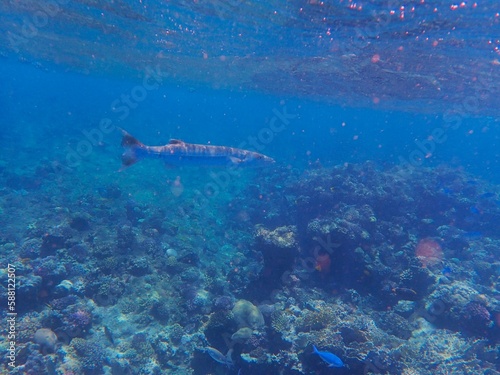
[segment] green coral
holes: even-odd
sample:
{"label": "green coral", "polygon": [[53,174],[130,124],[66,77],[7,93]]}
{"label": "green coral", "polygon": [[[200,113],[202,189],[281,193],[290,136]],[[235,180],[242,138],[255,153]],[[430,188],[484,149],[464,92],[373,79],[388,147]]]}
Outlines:
{"label": "green coral", "polygon": [[303,316],[298,319],[296,325],[297,331],[301,331],[306,332],[313,330],[320,330],[326,328],[329,324],[335,320],[335,316],[331,310],[332,309],[322,309],[318,311],[309,311]]}
{"label": "green coral", "polygon": [[261,227],[257,227],[256,237],[261,239],[264,243],[269,245],[273,245],[279,248],[291,248],[296,246],[297,242],[297,228],[291,225],[287,226],[279,227],[272,231],[260,226]]}
{"label": "green coral", "polygon": [[30,341],[33,337],[38,328],[40,328],[40,324],[34,312],[30,312],[20,318],[17,323],[17,329],[18,327],[16,338],[19,343],[24,343]]}
{"label": "green coral", "polygon": [[131,341],[131,347],[138,353],[140,357],[146,358],[150,358],[154,355],[154,351],[150,343],[146,334],[141,332],[134,335]]}
{"label": "green coral", "polygon": [[182,337],[184,333],[184,329],[177,323],[176,323],[170,327],[169,331],[169,336],[168,336],[171,342],[177,345],[179,345],[181,342]]}
{"label": "green coral", "polygon": [[75,338],[71,341],[71,345],[79,356],[79,361],[85,373],[99,373],[106,358],[105,351],[103,347],[99,342],[91,340],[87,340],[80,338]]}
{"label": "green coral", "polygon": [[274,311],[271,316],[271,327],[277,332],[282,333],[288,330],[290,326],[290,324],[289,319],[287,315],[281,311]]}
{"label": "green coral", "polygon": [[207,324],[207,328],[214,329],[222,329],[231,325],[233,317],[233,314],[225,311],[218,311],[211,314],[209,320]]}

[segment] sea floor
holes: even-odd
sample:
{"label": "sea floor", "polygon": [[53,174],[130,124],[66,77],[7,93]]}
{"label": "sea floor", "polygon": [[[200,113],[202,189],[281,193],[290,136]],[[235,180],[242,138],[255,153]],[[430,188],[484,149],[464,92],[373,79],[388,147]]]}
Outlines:
{"label": "sea floor", "polygon": [[[43,158],[26,168],[13,169],[5,159],[0,165],[0,213],[3,224],[0,234],[1,284],[8,285],[8,263],[16,276],[15,368],[4,360],[1,372],[15,374],[392,374],[500,374],[500,199],[500,189],[454,168],[443,166],[431,169],[408,166],[381,168],[370,162],[303,171],[279,166],[265,170],[165,170],[155,163],[145,163],[117,173],[111,161],[103,167],[94,162],[72,170],[56,171]],[[313,346],[338,356],[346,366],[332,369],[313,352]],[[6,335],[1,335],[0,355],[8,357],[10,345]],[[7,294],[2,294],[0,305],[8,306]],[[2,321],[7,322],[7,309],[1,309]]]}

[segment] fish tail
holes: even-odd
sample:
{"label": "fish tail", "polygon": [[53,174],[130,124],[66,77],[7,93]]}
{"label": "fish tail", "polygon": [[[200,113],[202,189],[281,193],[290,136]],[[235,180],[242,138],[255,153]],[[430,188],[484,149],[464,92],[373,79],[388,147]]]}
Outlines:
{"label": "fish tail", "polygon": [[313,345],[313,354],[318,354],[319,352],[315,345]]}
{"label": "fish tail", "polygon": [[122,168],[119,170],[122,170],[134,164],[138,161],[137,149],[146,147],[146,146],[130,134],[124,130],[120,128],[120,130],[122,133],[122,140],[121,145],[126,149],[122,155]]}

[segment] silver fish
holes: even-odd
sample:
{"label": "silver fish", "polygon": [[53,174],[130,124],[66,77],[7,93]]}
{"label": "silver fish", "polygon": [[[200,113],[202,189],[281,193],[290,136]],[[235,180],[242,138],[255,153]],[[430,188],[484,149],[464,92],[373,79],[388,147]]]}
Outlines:
{"label": "silver fish", "polygon": [[205,350],[210,356],[212,359],[221,364],[231,367],[233,366],[233,362],[231,357],[233,349],[229,349],[228,353],[225,355],[216,349],[211,347],[206,347]]}
{"label": "silver fish", "polygon": [[270,165],[275,162],[272,158],[256,152],[231,147],[195,144],[186,143],[180,140],[175,139],[171,139],[168,144],[161,146],[149,146],[142,143],[124,130],[120,129],[123,136],[121,145],[126,149],[122,156],[122,169],[131,165],[144,158],[156,158],[162,160],[169,166],[229,166],[261,167]]}

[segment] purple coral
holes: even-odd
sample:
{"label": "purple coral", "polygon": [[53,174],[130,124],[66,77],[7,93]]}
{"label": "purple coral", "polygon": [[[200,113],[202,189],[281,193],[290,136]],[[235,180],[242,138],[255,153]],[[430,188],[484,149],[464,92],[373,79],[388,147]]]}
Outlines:
{"label": "purple coral", "polygon": [[485,306],[478,302],[473,302],[468,303],[462,310],[462,323],[465,328],[475,333],[484,333],[487,329],[491,327],[492,323],[491,318],[491,314]]}
{"label": "purple coral", "polygon": [[53,299],[49,304],[52,309],[56,310],[61,311],[67,308],[72,305],[76,304],[78,300],[76,296],[72,295],[68,295],[68,296],[60,298]]}
{"label": "purple coral", "polygon": [[87,310],[82,308],[80,308],[71,313],[70,313],[67,319],[68,324],[70,324],[72,328],[77,328],[82,330],[83,331],[87,330],[91,326],[92,322],[92,317],[91,313]]}

